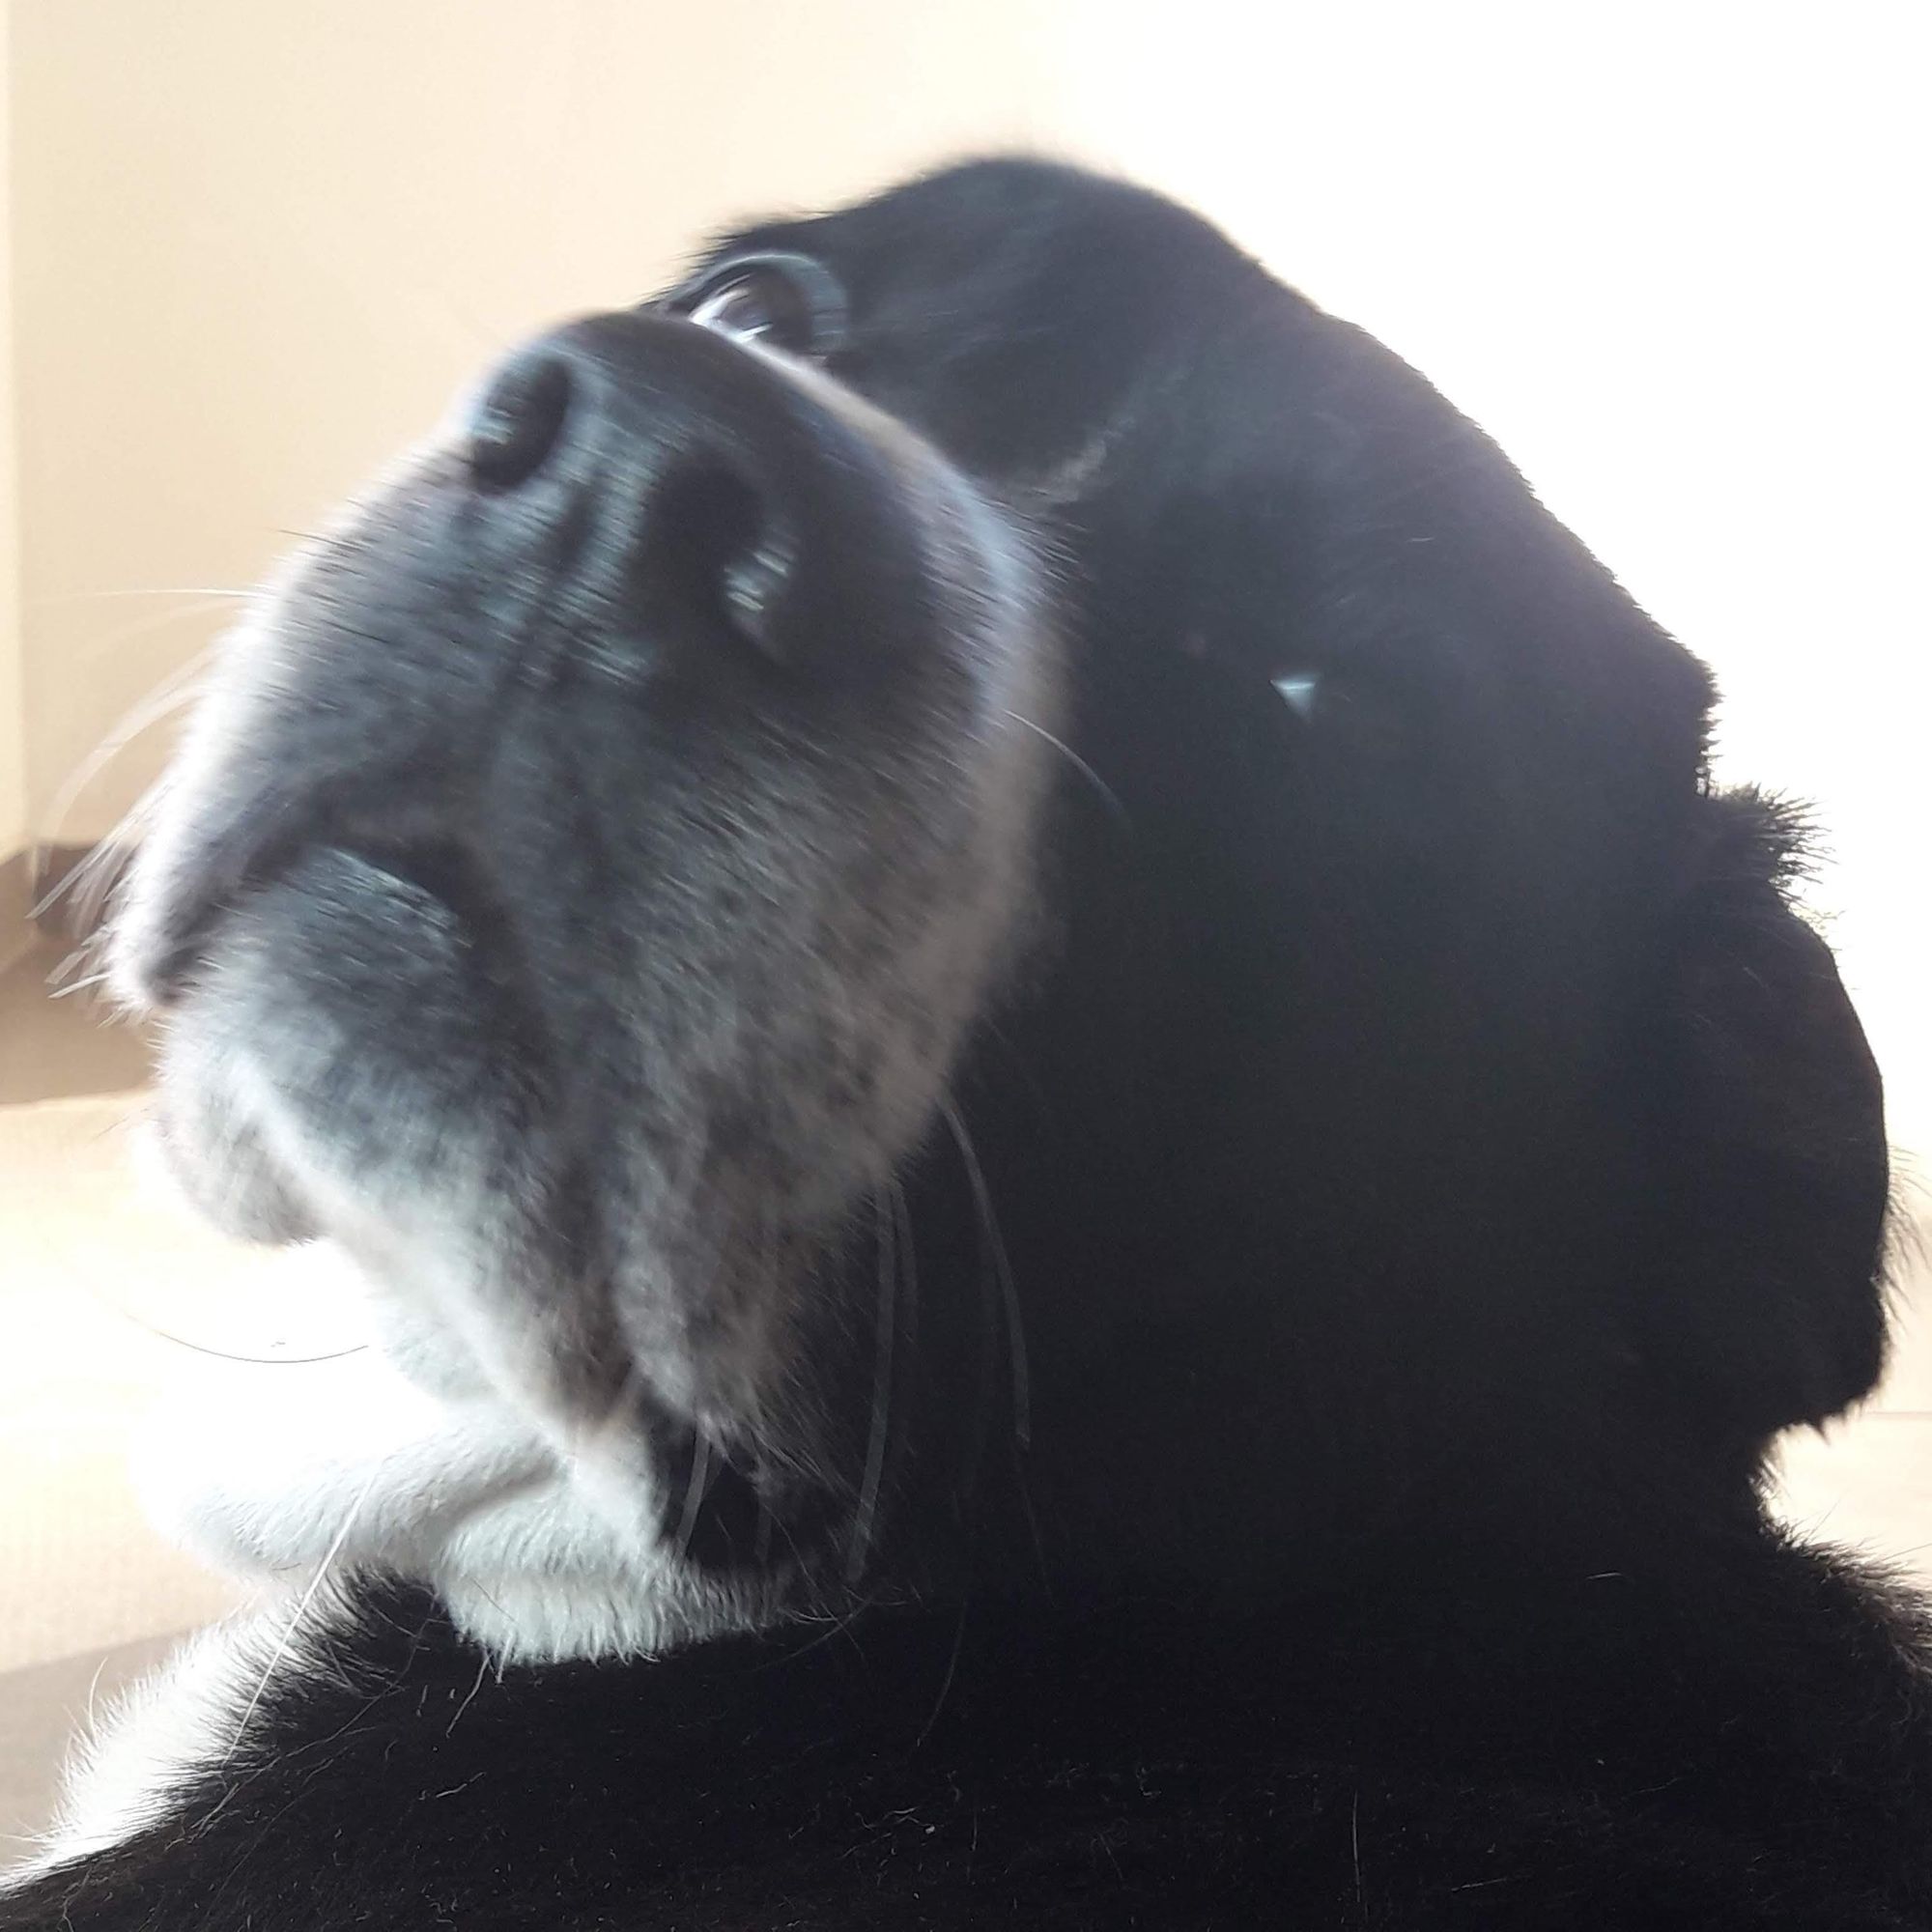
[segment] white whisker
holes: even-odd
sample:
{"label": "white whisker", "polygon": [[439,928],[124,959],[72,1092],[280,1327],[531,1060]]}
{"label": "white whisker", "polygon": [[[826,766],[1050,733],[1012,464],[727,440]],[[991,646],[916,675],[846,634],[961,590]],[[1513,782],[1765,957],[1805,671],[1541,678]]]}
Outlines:
{"label": "white whisker", "polygon": [[208,616],[219,611],[226,615],[236,598],[229,593],[214,593],[194,603],[152,613],[82,644],[77,654],[83,662],[94,664],[107,654],[139,639],[188,619]]}
{"label": "white whisker", "polygon": [[1030,1380],[1026,1345],[1017,1290],[983,1172],[961,1119],[950,1098],[941,1102],[938,1111],[958,1146],[989,1248],[989,1258],[1001,1292],[1007,1319],[1012,1373],[1015,1437],[1023,1448],[1031,1441]]}
{"label": "white whisker", "polygon": [[57,972],[50,983],[49,997],[56,1000],[65,999],[105,983],[111,976],[108,971],[102,970],[77,979],[61,980]]}
{"label": "white whisker", "polygon": [[1121,799],[1092,766],[1061,739],[1032,720],[1009,709],[1003,714],[1012,722],[1035,733],[1058,753],[1088,781],[1123,826],[1130,826],[1129,816]]}
{"label": "white whisker", "polygon": [[315,1574],[297,1604],[239,1719],[220,1761],[225,1766],[239,1747],[277,1669],[286,1657],[299,1630],[349,1538],[357,1518],[384,1474],[382,1463],[376,1462],[349,1507]]}
{"label": "white whisker", "polygon": [[709,1487],[711,1445],[709,1436],[700,1430],[696,1435],[689,1476],[674,1547],[680,1560],[686,1558],[696,1527],[697,1515]]}
{"label": "white whisker", "polygon": [[48,608],[87,602],[156,597],[191,597],[219,600],[244,600],[254,593],[248,588],[201,585],[141,586],[61,593],[27,600],[27,609]]}
{"label": "white whisker", "polygon": [[[194,698],[197,680],[208,668],[213,646],[204,649],[159,683],[132,707],[59,788],[48,808],[49,828],[38,846],[39,878],[43,878],[46,855],[57,842],[71,811],[97,776],[117,756],[147,730]],[[69,887],[65,879],[44,895],[31,916],[41,918]]]}
{"label": "white whisker", "polygon": [[875,1241],[878,1251],[878,1304],[875,1326],[875,1355],[871,1417],[865,1466],[854,1521],[852,1545],[847,1567],[847,1580],[856,1586],[870,1548],[884,1462],[890,1414],[896,1304],[898,1293],[898,1246],[896,1218],[888,1213],[885,1195],[874,1192]]}

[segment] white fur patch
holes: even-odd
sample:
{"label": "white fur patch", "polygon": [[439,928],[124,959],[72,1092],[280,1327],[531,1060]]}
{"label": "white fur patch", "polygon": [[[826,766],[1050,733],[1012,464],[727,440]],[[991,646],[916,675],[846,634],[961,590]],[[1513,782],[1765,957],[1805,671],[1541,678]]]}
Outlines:
{"label": "white fur patch", "polygon": [[206,1377],[194,1378],[178,1405],[156,1416],[139,1461],[144,1503],[160,1527],[220,1569],[298,1586],[316,1575],[371,1566],[423,1577],[434,1584],[459,1627],[503,1662],[650,1654],[755,1620],[753,1596],[697,1578],[660,1552],[654,1535],[630,1535],[595,1484],[596,1463],[565,1463],[529,1422],[487,1394],[442,1401],[408,1380],[374,1349],[339,1361],[226,1377],[224,1400],[211,1404]]}
{"label": "white fur patch", "polygon": [[65,1771],[59,1810],[29,1861],[0,1876],[0,1890],[13,1889],[60,1866],[105,1851],[166,1817],[172,1800],[192,1780],[220,1769],[244,1742],[266,1680],[324,1672],[329,1668],[327,1636],[343,1613],[341,1600],[325,1587],[240,1614],[193,1636],[162,1666],[129,1688],[75,1745]]}

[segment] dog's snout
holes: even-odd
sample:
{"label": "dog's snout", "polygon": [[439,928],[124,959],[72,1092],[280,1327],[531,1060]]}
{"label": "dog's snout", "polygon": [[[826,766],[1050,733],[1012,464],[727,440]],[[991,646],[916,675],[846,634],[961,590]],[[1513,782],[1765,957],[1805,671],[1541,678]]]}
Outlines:
{"label": "dog's snout", "polygon": [[515,355],[489,380],[473,406],[469,426],[467,455],[473,477],[482,485],[509,489],[529,480],[542,467],[563,436],[573,404],[573,380],[569,361],[549,345],[537,344]]}

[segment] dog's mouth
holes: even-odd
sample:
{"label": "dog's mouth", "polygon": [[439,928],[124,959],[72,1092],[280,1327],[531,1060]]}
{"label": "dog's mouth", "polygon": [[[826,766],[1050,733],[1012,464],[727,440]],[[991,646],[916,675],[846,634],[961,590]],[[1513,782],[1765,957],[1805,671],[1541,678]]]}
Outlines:
{"label": "dog's mouth", "polygon": [[842,1298],[840,1262],[936,1112],[963,1037],[1026,931],[1032,831],[1057,680],[1034,573],[1014,525],[920,440],[810,371],[657,318],[604,318],[525,350],[485,392],[483,429],[422,459],[297,568],[236,639],[130,883],[116,930],[117,976],[130,999],[167,1011],[159,1132],[188,1194],[220,1225],[248,1238],[336,1240],[377,1286],[396,1363],[442,1400],[514,1413],[628,1535],[701,1566],[761,1566],[855,1508],[865,1481],[829,1367],[869,1319]]}

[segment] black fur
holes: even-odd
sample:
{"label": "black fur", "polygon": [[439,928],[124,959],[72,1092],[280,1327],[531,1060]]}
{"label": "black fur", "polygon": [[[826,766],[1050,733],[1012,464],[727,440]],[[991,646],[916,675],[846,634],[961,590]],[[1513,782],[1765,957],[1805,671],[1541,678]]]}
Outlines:
{"label": "black fur", "polygon": [[[871,1587],[823,1618],[639,1664],[514,1668],[497,1681],[408,1586],[369,1581],[332,1670],[273,1685],[243,1749],[132,1842],[0,1900],[5,1932],[41,1928],[1150,1926],[1932,1927],[1932,1659],[1920,1605],[1843,1556],[1797,1545],[1764,1514],[1760,1464],[1775,1431],[1839,1411],[1878,1377],[1886,1163],[1878,1078],[1824,945],[1787,907],[1791,815],[1707,779],[1708,679],[1542,507],[1495,447],[1385,349],[1277,286],[1189,215],[1133,189],[1034,162],[995,161],[939,175],[846,213],[735,238],[826,261],[850,294],[852,335],[830,368],[1013,503],[1111,424],[1104,460],[1055,526],[1075,701],[1043,844],[1051,930],[976,1034],[951,1088],[998,1219],[995,1256],[971,1165],[940,1125],[903,1171],[920,1293]],[[1026,1327],[1023,1391],[999,1332],[1005,1268]],[[839,1399],[863,1436],[871,1352],[855,1348]],[[1305,720],[1272,681],[1320,674]]]}

